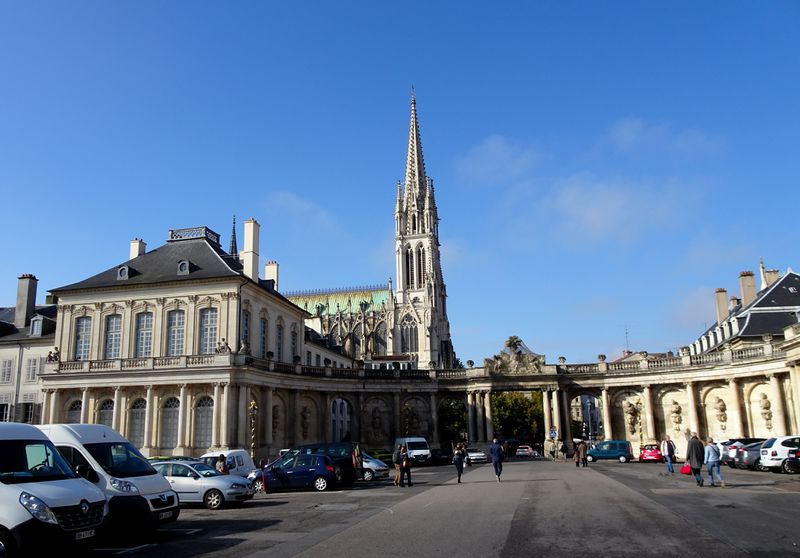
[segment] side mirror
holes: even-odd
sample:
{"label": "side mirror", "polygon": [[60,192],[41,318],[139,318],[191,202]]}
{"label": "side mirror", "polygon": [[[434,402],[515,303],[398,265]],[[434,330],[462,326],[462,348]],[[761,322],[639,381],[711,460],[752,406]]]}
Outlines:
{"label": "side mirror", "polygon": [[81,464],[76,467],[76,471],[78,475],[84,478],[90,482],[95,483],[99,482],[99,477],[95,470],[86,464]]}

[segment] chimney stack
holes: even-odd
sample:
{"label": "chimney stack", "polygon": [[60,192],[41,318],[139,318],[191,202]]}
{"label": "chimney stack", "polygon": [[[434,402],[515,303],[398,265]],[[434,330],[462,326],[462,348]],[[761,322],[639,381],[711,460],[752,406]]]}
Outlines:
{"label": "chimney stack", "polygon": [[776,269],[769,269],[765,270],[766,280],[768,287],[772,285],[779,279],[780,279],[781,275],[780,271]]}
{"label": "chimney stack", "polygon": [[717,288],[715,292],[716,311],[717,319],[717,324],[721,325],[724,320],[728,317],[729,313],[727,305],[728,303],[727,297],[727,293],[726,289],[722,288]]}
{"label": "chimney stack", "polygon": [[751,271],[740,271],[739,281],[743,308],[747,306],[755,300],[756,294],[756,290],[754,273]]}
{"label": "chimney stack", "polygon": [[279,292],[279,264],[274,260],[269,260],[265,265],[264,271],[265,279],[274,281],[274,289]]}
{"label": "chimney stack", "polygon": [[28,325],[35,310],[35,306],[38,280],[33,274],[23,274],[18,279],[18,288],[16,304],[14,324],[17,329],[22,329]]}
{"label": "chimney stack", "polygon": [[243,264],[244,270],[244,274],[248,277],[257,282],[258,278],[259,244],[260,226],[255,219],[251,218],[244,222],[244,245],[243,249],[240,253],[240,258]]}
{"label": "chimney stack", "polygon": [[129,260],[132,260],[146,253],[146,244],[142,239],[136,238],[130,241],[130,255]]}

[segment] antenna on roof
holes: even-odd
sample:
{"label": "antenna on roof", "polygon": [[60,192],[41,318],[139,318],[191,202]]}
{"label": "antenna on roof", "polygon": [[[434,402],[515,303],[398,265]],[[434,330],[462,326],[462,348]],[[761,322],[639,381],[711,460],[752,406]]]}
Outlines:
{"label": "antenna on roof", "polygon": [[629,332],[627,324],[625,326],[625,338],[626,350],[628,351],[630,350],[629,345]]}

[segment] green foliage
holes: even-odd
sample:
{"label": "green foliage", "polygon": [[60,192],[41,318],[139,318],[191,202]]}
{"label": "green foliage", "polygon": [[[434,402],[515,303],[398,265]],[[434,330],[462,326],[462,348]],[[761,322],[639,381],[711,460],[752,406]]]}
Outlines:
{"label": "green foliage", "polygon": [[492,393],[492,422],[496,433],[505,438],[514,438],[522,440],[542,440],[544,435],[542,393],[537,391],[530,395],[516,392],[498,393]]}
{"label": "green foliage", "polygon": [[447,397],[440,402],[438,413],[438,418],[440,433],[440,440],[443,447],[449,447],[453,444],[467,438],[466,427],[466,407],[463,400]]}

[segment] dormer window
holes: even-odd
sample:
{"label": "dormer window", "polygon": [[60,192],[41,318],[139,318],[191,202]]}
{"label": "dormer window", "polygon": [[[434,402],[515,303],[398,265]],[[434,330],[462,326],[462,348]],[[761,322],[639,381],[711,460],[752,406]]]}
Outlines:
{"label": "dormer window", "polygon": [[190,271],[190,262],[187,260],[179,260],[177,268],[177,275],[181,276],[182,275],[189,275]]}
{"label": "dormer window", "polygon": [[127,280],[129,277],[129,268],[127,265],[123,265],[118,267],[117,274],[117,280]]}
{"label": "dormer window", "polygon": [[42,323],[43,321],[41,317],[35,317],[31,320],[30,329],[30,336],[34,336],[39,337],[42,335]]}

